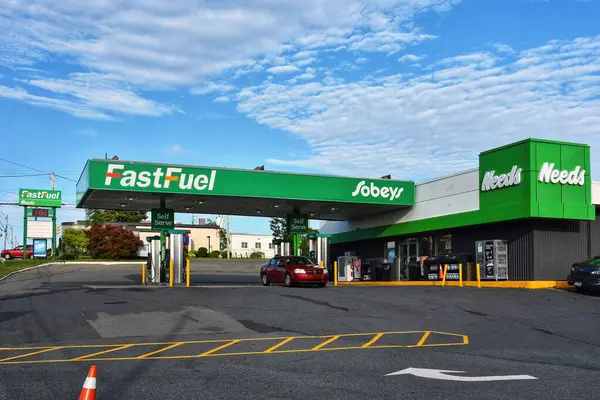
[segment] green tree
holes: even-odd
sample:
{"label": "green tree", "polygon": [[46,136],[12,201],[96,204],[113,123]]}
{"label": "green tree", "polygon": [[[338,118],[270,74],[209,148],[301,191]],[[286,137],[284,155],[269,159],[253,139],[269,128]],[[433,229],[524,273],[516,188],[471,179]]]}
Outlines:
{"label": "green tree", "polygon": [[220,250],[227,250],[227,233],[225,229],[221,228],[219,232],[220,246]]}
{"label": "green tree", "polygon": [[109,210],[95,209],[97,210],[86,210],[86,221],[88,226],[93,225],[100,225],[108,223],[121,222],[130,222],[139,223],[147,218],[147,212],[143,211],[133,211]]}
{"label": "green tree", "polygon": [[[306,257],[308,257],[309,253],[309,243],[308,239],[306,235],[302,235],[301,239],[300,250],[302,255]],[[308,233],[319,233],[319,231],[310,227],[308,227]]]}
{"label": "green tree", "polygon": [[286,240],[291,240],[291,236],[287,234],[287,224],[285,218],[271,218],[270,223],[270,227],[272,234],[275,239]]}
{"label": "green tree", "polygon": [[79,256],[85,252],[88,246],[88,237],[87,233],[83,230],[70,228],[64,230],[62,237],[62,241],[65,254],[66,253],[72,254],[75,258]]}

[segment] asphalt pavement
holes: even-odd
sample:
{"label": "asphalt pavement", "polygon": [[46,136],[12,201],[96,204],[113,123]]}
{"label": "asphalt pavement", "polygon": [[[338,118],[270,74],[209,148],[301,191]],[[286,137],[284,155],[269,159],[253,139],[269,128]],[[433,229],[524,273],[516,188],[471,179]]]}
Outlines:
{"label": "asphalt pavement", "polygon": [[41,268],[12,276],[0,283],[0,399],[76,399],[91,365],[97,365],[98,399],[427,399],[557,399],[570,398],[597,399],[600,388],[600,298],[556,290],[486,289],[449,287],[365,287],[287,288],[275,285],[262,287],[258,278],[259,262],[203,261],[192,262],[192,288],[144,287],[139,286],[141,265],[69,265]]}

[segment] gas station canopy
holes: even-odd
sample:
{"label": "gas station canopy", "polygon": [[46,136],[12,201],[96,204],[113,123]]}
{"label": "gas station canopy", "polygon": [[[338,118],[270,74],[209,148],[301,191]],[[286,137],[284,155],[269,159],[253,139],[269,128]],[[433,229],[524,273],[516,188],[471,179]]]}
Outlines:
{"label": "gas station canopy", "polygon": [[249,170],[232,169],[97,159],[88,160],[77,184],[77,207],[91,209],[112,209],[148,211],[161,205],[180,213],[215,214],[274,217],[285,217],[289,214],[296,213],[308,214],[310,219],[331,220],[344,220],[363,217],[413,206],[415,201],[414,182],[385,179],[373,179]]}

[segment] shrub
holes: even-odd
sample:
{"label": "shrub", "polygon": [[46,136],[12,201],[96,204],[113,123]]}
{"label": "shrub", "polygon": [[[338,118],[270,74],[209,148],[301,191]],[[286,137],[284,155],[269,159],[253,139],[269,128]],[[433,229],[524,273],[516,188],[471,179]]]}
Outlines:
{"label": "shrub", "polygon": [[207,257],[208,255],[208,249],[204,247],[201,247],[197,249],[196,253],[197,257]]}
{"label": "shrub", "polygon": [[[227,250],[223,250],[222,252],[221,250],[221,257],[223,258],[227,258]],[[230,253],[230,258],[231,256],[231,251]]]}
{"label": "shrub", "polygon": [[249,257],[251,259],[264,259],[265,257],[264,253],[260,252],[252,252]]}
{"label": "shrub", "polygon": [[189,252],[188,253],[187,258],[196,258],[196,256],[195,252],[191,251]]}
{"label": "shrub", "polygon": [[93,225],[88,232],[89,245],[89,251],[92,258],[101,258],[117,260],[124,258],[128,258],[135,257],[139,248],[143,243],[134,233],[119,226],[113,226],[109,225],[105,226],[97,225]]}
{"label": "shrub", "polygon": [[63,260],[74,260],[78,258],[77,254],[73,252],[65,252],[60,258]]}
{"label": "shrub", "polygon": [[218,258],[220,256],[221,252],[218,250],[213,250],[215,251],[211,251],[209,255],[210,258]]}

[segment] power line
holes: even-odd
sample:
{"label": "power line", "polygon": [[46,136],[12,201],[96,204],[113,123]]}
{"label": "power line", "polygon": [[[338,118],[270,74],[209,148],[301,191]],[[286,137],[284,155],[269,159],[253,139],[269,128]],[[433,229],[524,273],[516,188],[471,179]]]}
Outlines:
{"label": "power line", "polygon": [[[42,173],[43,174],[51,174],[48,172],[44,171],[28,166],[18,163],[8,160],[4,158],[0,158],[0,160],[8,163],[38,172]],[[76,183],[78,182],[72,179],[68,178],[67,178],[61,175],[56,174],[57,177]]]}
{"label": "power line", "polygon": [[11,175],[0,175],[0,178],[15,178],[28,177],[41,176],[45,176],[49,175],[45,173],[43,174],[29,174]]}

